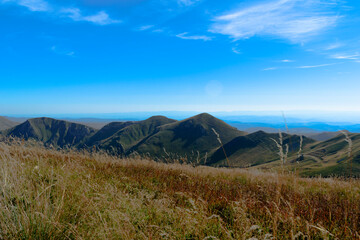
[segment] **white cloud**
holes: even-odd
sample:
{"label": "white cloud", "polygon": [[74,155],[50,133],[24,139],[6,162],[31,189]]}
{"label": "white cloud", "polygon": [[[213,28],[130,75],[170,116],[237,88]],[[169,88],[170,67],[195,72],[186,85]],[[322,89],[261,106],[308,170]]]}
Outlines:
{"label": "white cloud", "polygon": [[212,40],[212,37],[207,36],[203,35],[188,35],[188,32],[183,32],[185,33],[182,33],[175,36],[182,39],[191,40],[199,40],[208,41]]}
{"label": "white cloud", "polygon": [[262,70],[264,71],[269,71],[276,70],[279,68],[273,67],[269,67],[271,68],[266,68]]}
{"label": "white cloud", "polygon": [[289,63],[294,62],[294,60],[284,59],[285,60],[281,60],[281,62],[285,63]]}
{"label": "white cloud", "polygon": [[28,8],[28,10],[36,12],[44,12],[51,11],[51,7],[50,6],[46,1],[40,0],[3,0],[2,3],[7,3],[7,2],[11,3],[12,2],[24,7]]}
{"label": "white cloud", "polygon": [[215,33],[227,35],[236,40],[249,38],[255,36],[271,36],[289,40],[296,43],[300,43],[306,41],[311,37],[330,27],[335,25],[339,17],[331,12],[328,7],[336,4],[336,0],[330,0],[326,3],[318,0],[276,0],[278,1],[265,2],[251,7],[238,9],[230,13],[219,16],[214,19],[214,24],[210,27],[209,31]]}
{"label": "white cloud", "polygon": [[355,60],[359,59],[360,55],[358,54],[336,54],[329,57],[332,57],[330,58],[337,59],[344,59]]}
{"label": "white cloud", "polygon": [[141,26],[137,29],[140,31],[143,31],[148,30],[154,27],[154,25],[143,25],[145,26]]}
{"label": "white cloud", "polygon": [[74,21],[84,21],[93,23],[99,25],[105,25],[118,23],[122,21],[112,19],[105,11],[101,11],[96,14],[92,15],[83,15],[81,10],[78,8],[60,8],[57,6],[49,4],[47,1],[43,0],[0,0],[0,3],[13,3],[25,7],[29,10],[35,12],[47,12],[52,14],[57,17],[61,16],[62,17],[66,17],[70,18]]}
{"label": "white cloud", "polygon": [[65,16],[70,18],[75,21],[84,21],[93,23],[99,25],[105,25],[117,23],[119,23],[122,21],[111,19],[107,13],[103,11],[101,11],[94,15],[87,15],[89,16],[82,15],[81,10],[77,8],[67,8],[61,10],[61,13],[65,14]]}
{"label": "white cloud", "polygon": [[336,63],[330,63],[332,64],[326,64],[316,65],[302,66],[296,68],[303,69],[316,68],[330,66],[338,64]]}
{"label": "white cloud", "polygon": [[324,49],[327,50],[331,50],[339,48],[345,45],[341,43],[334,43],[329,45]]}

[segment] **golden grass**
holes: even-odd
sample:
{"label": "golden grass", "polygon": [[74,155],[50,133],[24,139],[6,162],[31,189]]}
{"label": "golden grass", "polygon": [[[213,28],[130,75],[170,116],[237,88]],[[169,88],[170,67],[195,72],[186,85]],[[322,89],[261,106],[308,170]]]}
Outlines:
{"label": "golden grass", "polygon": [[337,179],[302,179],[290,174],[267,173],[234,169],[217,169],[206,167],[193,167],[188,165],[156,163],[147,159],[120,159],[101,153],[80,152],[69,150],[56,151],[47,149],[30,142],[0,142],[0,239],[360,239],[360,182]]}

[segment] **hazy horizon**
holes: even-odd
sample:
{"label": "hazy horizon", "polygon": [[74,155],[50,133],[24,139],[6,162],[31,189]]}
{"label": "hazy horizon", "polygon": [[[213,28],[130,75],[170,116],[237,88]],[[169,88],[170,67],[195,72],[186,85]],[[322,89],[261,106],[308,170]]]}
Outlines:
{"label": "hazy horizon", "polygon": [[[282,111],[244,111],[222,112],[206,112],[216,117],[229,121],[249,123],[283,123],[285,118],[288,123],[305,123],[318,122],[334,124],[360,124],[360,112],[320,112],[304,111],[300,112],[296,111],[290,111],[286,112]],[[6,114],[0,113],[0,116],[3,116],[17,118],[29,118],[46,117],[71,120],[92,119],[102,120],[106,121],[111,120],[143,120],[152,116],[161,115],[178,120],[185,119],[205,112],[196,111],[140,111],[138,112],[96,113],[58,113],[48,114],[44,113],[32,114]]]}

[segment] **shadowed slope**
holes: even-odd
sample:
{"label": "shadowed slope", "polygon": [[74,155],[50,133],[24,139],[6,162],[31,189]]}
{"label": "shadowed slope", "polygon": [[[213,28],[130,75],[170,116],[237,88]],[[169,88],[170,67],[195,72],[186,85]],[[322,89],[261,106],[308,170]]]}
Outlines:
{"label": "shadowed slope", "polygon": [[62,147],[66,145],[76,146],[77,144],[81,142],[87,137],[95,133],[95,130],[89,127],[83,125],[60,120],[57,120],[49,118],[36,118],[34,119],[30,119],[23,123],[15,127],[10,129],[5,132],[7,136],[12,136],[27,139],[34,139],[42,142],[49,145],[52,144],[52,145]]}
{"label": "shadowed slope", "polygon": [[[120,125],[121,129],[114,132],[109,138],[110,130],[107,135],[104,135],[102,140],[96,143],[98,147],[104,149],[109,150],[114,153],[121,154],[126,153],[129,149],[153,134],[159,131],[159,127],[167,124],[176,122],[176,120],[170,119],[163,116],[155,116],[143,121],[129,123],[124,123],[124,125]],[[103,132],[102,128],[99,132]],[[127,124],[129,126],[124,127]]]}
{"label": "shadowed slope", "polygon": [[[228,143],[223,146],[225,150],[232,166],[245,167],[257,165],[272,161],[280,159],[278,153],[279,151],[275,143],[272,139],[278,141],[279,135],[274,133],[266,133],[262,131],[257,132],[253,133],[246,136],[241,136],[234,139]],[[289,143],[289,154],[295,153],[299,150],[300,142],[300,137],[296,135],[283,134],[283,140],[284,138],[283,146]],[[225,156],[222,148],[219,148],[210,159],[209,164],[217,166],[225,165]],[[314,142],[314,140],[304,137],[303,138],[303,146]]]}
{"label": "shadowed slope", "polygon": [[113,122],[108,124],[102,128],[98,131],[86,141],[86,145],[89,146],[95,145],[99,145],[104,141],[112,136],[119,131],[130,125],[134,124],[134,122],[127,121],[129,122]]}

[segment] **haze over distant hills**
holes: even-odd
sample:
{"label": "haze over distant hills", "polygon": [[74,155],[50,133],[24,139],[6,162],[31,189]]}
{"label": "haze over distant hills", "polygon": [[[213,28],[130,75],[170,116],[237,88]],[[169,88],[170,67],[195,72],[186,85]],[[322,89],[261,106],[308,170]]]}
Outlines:
{"label": "haze over distant hills", "polygon": [[[360,116],[358,121],[356,117],[348,118],[344,118],[343,121],[336,120],[337,118],[333,116],[313,118],[308,115],[300,117],[290,115],[286,120],[289,132],[292,134],[300,134],[317,138],[317,134],[336,132],[340,130],[347,130],[356,133],[360,133]],[[149,118],[152,116],[161,115],[177,120],[182,120],[198,114],[195,112],[135,112],[131,113],[96,114],[60,114],[50,115],[47,117],[83,124],[96,129],[100,129],[106,125],[112,122],[139,121]],[[218,112],[211,114],[214,116],[237,128],[241,131],[245,131],[251,133],[261,130],[270,133],[277,133],[279,129],[287,133],[284,117],[277,113],[263,113],[249,112],[227,112]],[[19,116],[5,117],[9,120],[21,123],[31,118],[42,117],[34,115],[27,117]],[[324,140],[324,135],[318,139],[319,140]],[[347,121],[344,119],[351,119]]]}
{"label": "haze over distant hills", "polygon": [[8,118],[2,117],[0,115],[0,131],[3,130],[13,127],[17,125],[18,125],[18,123],[10,120]]}

